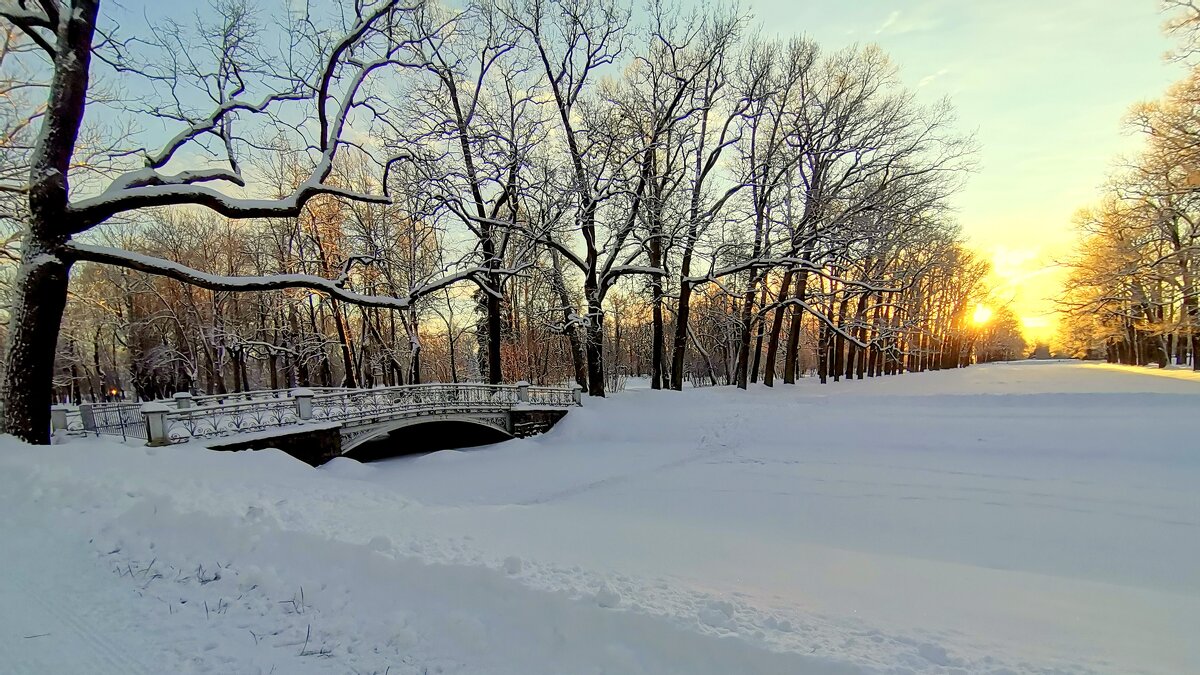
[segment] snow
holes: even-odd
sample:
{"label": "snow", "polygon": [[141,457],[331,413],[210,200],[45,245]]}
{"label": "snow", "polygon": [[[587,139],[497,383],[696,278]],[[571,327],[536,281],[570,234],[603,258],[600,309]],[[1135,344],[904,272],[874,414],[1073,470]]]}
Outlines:
{"label": "snow", "polygon": [[343,457],[315,470],[276,451],[217,453],[190,446],[153,449],[90,439],[40,449],[0,439],[0,647],[0,663],[15,673],[354,673],[1200,673],[1200,446],[1191,430],[1200,395],[1200,379],[1189,373],[1046,361],[870,380],[742,391],[708,387],[678,393],[631,390],[607,400],[589,399],[544,436],[475,449],[362,464]]}

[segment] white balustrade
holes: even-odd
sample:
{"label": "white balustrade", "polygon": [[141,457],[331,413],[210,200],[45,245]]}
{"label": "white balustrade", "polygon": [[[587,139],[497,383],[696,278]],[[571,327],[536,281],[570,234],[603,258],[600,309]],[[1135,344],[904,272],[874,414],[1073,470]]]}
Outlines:
{"label": "white balustrade", "polygon": [[[304,388],[212,396],[193,396],[186,392],[177,393],[169,402],[90,404],[81,410],[82,426],[92,432],[147,438],[148,445],[162,445],[314,422],[339,422],[346,425],[428,415],[506,412],[518,404],[536,407],[569,407],[581,405],[581,390],[577,386],[572,389],[532,386],[524,381],[513,385],[492,385],[473,383],[451,384],[436,383],[365,389]],[[66,422],[55,418],[55,424]]]}

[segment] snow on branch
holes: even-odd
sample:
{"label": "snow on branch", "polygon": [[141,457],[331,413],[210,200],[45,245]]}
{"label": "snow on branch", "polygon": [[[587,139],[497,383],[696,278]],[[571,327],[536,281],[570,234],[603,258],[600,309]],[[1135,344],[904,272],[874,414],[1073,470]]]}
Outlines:
{"label": "snow on branch", "polygon": [[6,3],[0,14],[20,30],[53,59],[57,56],[58,51],[53,43],[53,37],[57,30],[60,20],[59,11],[56,3],[43,0],[38,3],[40,9],[33,9],[27,6],[27,2]]}
{"label": "snow on branch", "polygon": [[286,101],[298,101],[310,98],[310,94],[299,92],[280,92],[265,96],[262,101],[255,103],[238,99],[232,99],[224,102],[213,110],[205,119],[194,122],[171,139],[155,155],[147,157],[148,166],[153,169],[161,169],[173,158],[179,149],[201,135],[215,132],[220,124],[233,113],[239,112],[260,113],[264,112],[275,103]]}
{"label": "snow on branch", "polygon": [[879,293],[900,292],[905,289],[878,285],[862,280],[856,280],[833,274],[803,258],[787,256],[779,257],[752,259],[729,267],[713,269],[704,275],[688,277],[685,282],[694,285],[702,285],[708,283],[716,283],[723,277],[754,269],[763,269],[783,266],[798,271],[805,271],[848,286],[856,287],[867,293]]}
{"label": "snow on branch", "polygon": [[[355,191],[326,182],[333,172],[336,155],[343,146],[355,144],[344,138],[352,113],[363,105],[359,93],[373,74],[390,67],[413,67],[397,57],[407,42],[392,35],[390,18],[394,13],[412,10],[396,0],[384,0],[365,13],[360,5],[358,20],[325,57],[323,69],[308,82],[293,82],[291,86],[253,103],[234,96],[218,102],[210,113],[190,123],[155,153],[145,153],[146,166],[120,175],[100,194],[69,205],[63,228],[68,235],[83,232],[115,215],[145,208],[178,205],[203,206],[231,219],[298,216],[307,201],[318,195],[330,195],[360,202],[391,203],[387,190],[387,174],[396,159],[387,160],[380,195]],[[234,196],[208,183],[220,182],[242,187],[246,185],[233,144],[234,134],[231,128],[239,113],[271,115],[277,103],[311,101],[318,113],[319,134],[312,149],[319,154],[308,174],[290,194],[272,199]],[[163,170],[182,148],[210,133],[225,142],[227,168],[190,170],[168,175]],[[376,38],[384,40],[374,58],[362,58],[370,49],[367,42]]]}
{"label": "snow on branch", "polygon": [[288,196],[278,199],[261,199],[233,197],[212,187],[198,184],[178,185],[145,185],[139,188],[110,190],[96,197],[82,200],[68,207],[68,212],[76,217],[78,222],[70,233],[81,232],[119,213],[149,207],[190,204],[206,207],[226,217],[238,219],[272,217],[297,217],[306,203],[316,195],[332,195],[356,201],[387,204],[392,202],[387,195],[360,192],[321,182],[322,177],[315,173]]}
{"label": "snow on branch", "polygon": [[869,347],[869,343],[864,342],[847,332],[823,312],[813,306],[809,303],[799,298],[793,297],[781,302],[775,303],[770,307],[777,309],[792,306],[797,306],[813,315],[819,321],[827,326],[829,329],[860,348],[865,349]]}
{"label": "snow on branch", "polygon": [[355,305],[404,310],[409,309],[413,302],[424,296],[464,281],[472,281],[481,286],[486,286],[480,281],[483,275],[494,273],[511,276],[520,273],[523,268],[498,270],[490,270],[485,267],[473,267],[441,277],[409,291],[406,297],[367,295],[345,289],[345,273],[336,280],[307,274],[289,273],[259,276],[226,276],[210,274],[169,260],[109,247],[70,242],[65,249],[77,260],[108,264],[168,278],[212,291],[246,292],[291,289],[305,289],[321,293]]}

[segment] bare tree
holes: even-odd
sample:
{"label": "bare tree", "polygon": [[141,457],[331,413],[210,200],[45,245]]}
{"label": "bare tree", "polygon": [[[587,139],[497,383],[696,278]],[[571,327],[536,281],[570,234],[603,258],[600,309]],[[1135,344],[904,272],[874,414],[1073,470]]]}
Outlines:
{"label": "bare tree", "polygon": [[[353,143],[347,140],[355,120],[371,111],[366,95],[373,74],[408,65],[399,59],[416,38],[401,29],[400,18],[413,10],[395,0],[357,5],[339,35],[315,25],[320,18],[309,10],[291,16],[290,41],[281,54],[268,54],[246,7],[235,2],[218,6],[218,30],[201,21],[191,44],[183,28],[167,26],[142,42],[121,42],[99,29],[99,0],[6,4],[0,15],[40,47],[49,65],[45,108],[31,155],[28,188],[29,222],[23,234],[21,259],[14,286],[3,388],[5,429],[29,442],[48,443],[49,406],[55,347],[66,299],[69,270],[76,260],[103,262],[168,276],[207,288],[239,291],[304,287],[352,302],[406,308],[409,299],[373,298],[345,290],[344,281],[296,274],[246,279],[207,274],[173,263],[73,241],[75,237],[117,216],[127,217],[152,207],[193,204],[236,219],[297,216],[312,198],[323,195],[362,201],[387,201],[386,195],[353,192],[330,181],[338,154]],[[176,123],[180,130],[157,149],[135,151],[145,166],[120,172],[96,195],[81,197],[71,195],[72,161],[78,147],[95,64],[148,82],[152,90],[167,92],[162,103],[142,102],[142,111],[159,120]],[[277,197],[234,196],[233,189],[247,186],[244,160],[256,146],[253,125],[256,121],[285,131],[288,117],[279,111],[290,104],[313,115],[291,130],[307,140],[303,154],[311,159],[309,175],[291,193]],[[219,161],[185,170],[171,170],[185,162],[184,147],[215,155]],[[145,59],[135,58],[130,49],[145,43],[155,47]],[[470,275],[453,275],[438,287]],[[210,64],[198,60],[205,53],[213,55]],[[393,159],[380,161],[386,170]]]}

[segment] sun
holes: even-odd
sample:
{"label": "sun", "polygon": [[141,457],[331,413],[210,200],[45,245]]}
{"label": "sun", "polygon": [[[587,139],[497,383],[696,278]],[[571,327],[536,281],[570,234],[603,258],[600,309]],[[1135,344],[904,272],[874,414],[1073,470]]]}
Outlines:
{"label": "sun", "polygon": [[993,317],[993,310],[985,305],[980,304],[976,306],[972,318],[974,324],[979,325],[986,324]]}

